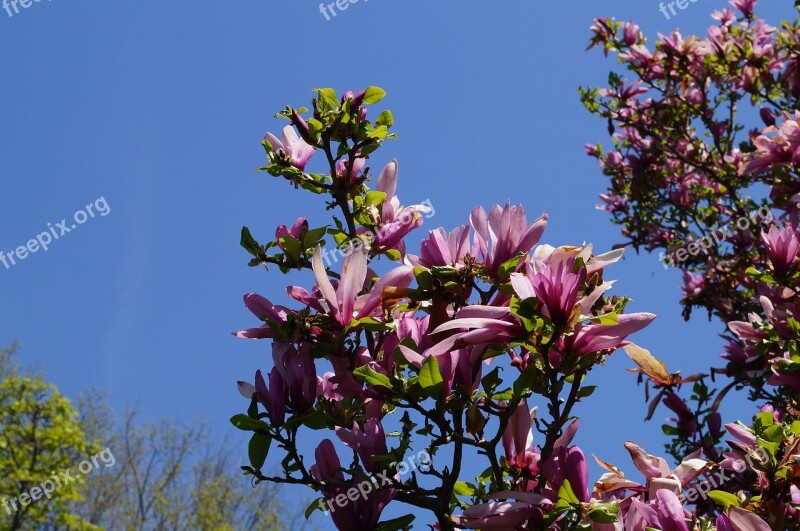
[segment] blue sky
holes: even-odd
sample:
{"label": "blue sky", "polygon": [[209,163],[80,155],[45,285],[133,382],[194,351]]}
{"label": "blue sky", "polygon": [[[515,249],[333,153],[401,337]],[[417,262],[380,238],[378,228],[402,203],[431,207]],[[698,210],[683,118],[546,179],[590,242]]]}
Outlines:
{"label": "blue sky", "polygon": [[[283,182],[252,171],[264,161],[261,137],[284,126],[272,115],[286,104],[307,105],[312,86],[331,86],[340,91],[378,84],[389,92],[382,105],[393,110],[399,138],[380,151],[371,166],[378,168],[394,156],[400,160],[400,198],[411,204],[429,198],[438,210],[426,227],[461,225],[475,204],[523,202],[531,217],[547,210],[551,220],[543,241],[555,245],[591,242],[601,251],[621,240],[606,214],[593,208],[606,183],[594,161],[584,156],[583,144],[607,140],[605,125],[583,110],[576,87],[601,83],[615,62],[585,49],[593,16],[636,19],[649,36],[679,27],[684,34],[706,31],[711,11],[725,7],[723,0],[700,0],[667,21],[654,0],[587,2],[361,0],[328,22],[316,3],[303,0],[238,0],[234,2],[114,2],[57,0],[35,3],[11,17],[0,10],[0,172],[2,176],[0,250],[9,252],[102,196],[111,208],[8,270],[0,266],[0,345],[20,340],[22,361],[40,366],[68,397],[92,386],[107,389],[112,407],[138,404],[145,418],[208,419],[217,435],[231,434],[228,418],[244,407],[233,382],[269,365],[268,344],[234,339],[229,332],[255,324],[240,297],[251,290],[269,296],[282,292],[285,278],[246,266],[247,256],[237,243],[242,224],[263,235],[320,206],[316,198],[295,192]],[[699,315],[688,325],[680,317],[678,272],[664,270],[655,256],[632,254],[608,271],[618,293],[634,297],[630,310],[655,312],[659,318],[635,340],[684,374],[706,369],[718,360],[720,327]],[[585,450],[634,472],[622,444],[631,437],[655,453],[664,444],[659,422],[644,423],[643,392],[625,370],[632,364],[620,351],[591,376],[601,389],[579,411],[584,420],[578,440]],[[774,22],[793,15],[791,1],[761,5],[760,13]],[[751,414],[740,400],[728,403],[729,419]]]}

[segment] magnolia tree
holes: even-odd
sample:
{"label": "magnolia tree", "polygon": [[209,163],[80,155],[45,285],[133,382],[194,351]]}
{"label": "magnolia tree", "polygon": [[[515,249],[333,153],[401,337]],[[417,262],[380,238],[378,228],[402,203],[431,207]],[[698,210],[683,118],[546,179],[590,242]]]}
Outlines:
{"label": "magnolia tree", "polygon": [[[683,377],[651,359],[640,365],[640,376],[656,393],[650,402],[649,419],[661,402],[676,415],[663,429],[671,439],[666,451],[676,460],[687,459],[704,469],[684,493],[693,511],[671,529],[687,529],[690,520],[701,529],[800,529],[800,422],[797,417],[800,388],[800,301],[798,294],[800,231],[798,225],[800,146],[800,24],[784,22],[778,28],[755,16],[756,0],[731,0],[731,7],[715,12],[706,36],[661,35],[652,46],[635,23],[596,18],[590,45],[616,55],[627,73],[610,73],[608,87],[580,90],[587,109],[607,121],[614,147],[587,146],[588,155],[596,157],[611,183],[601,205],[621,227],[626,247],[657,252],[664,267],[682,269],[684,317],[697,307],[720,319],[726,328],[723,360],[706,374]],[[648,491],[615,494],[627,528],[629,517],[645,527],[657,527],[653,510],[664,490],[678,488],[664,463],[649,456],[650,465],[636,467],[650,479]],[[751,422],[723,424],[717,408],[731,389],[746,392],[760,410]],[[691,396],[687,402],[679,394],[691,383]]]}
{"label": "magnolia tree", "polygon": [[[657,492],[650,501],[634,501],[628,514],[652,516],[666,526],[685,521],[676,488],[651,489],[674,480],[689,482],[703,469],[694,458],[673,471],[631,442],[628,449],[648,479],[648,485],[629,481],[613,466],[599,462],[610,471],[593,490],[588,480],[586,454],[572,442],[578,428],[575,407],[595,390],[583,378],[619,347],[645,365],[656,363],[647,351],[626,340],[654,320],[649,313],[624,313],[628,298],[609,295],[605,269],[621,258],[622,250],[596,255],[590,245],[553,247],[539,244],[547,223],[546,213],[530,222],[522,206],[475,207],[462,227],[429,229],[418,249],[410,249],[404,240],[432,214],[431,203],[403,206],[397,196],[398,163],[390,160],[378,174],[369,165],[390,135],[394,117],[385,109],[371,122],[366,109],[384,98],[384,91],[373,87],[339,96],[331,89],[316,89],[311,109],[288,107],[278,114],[290,122],[278,136],[268,133],[263,143],[269,163],[261,169],[325,200],[330,222],[313,228],[305,216],[276,228],[274,239],[259,241],[244,227],[241,243],[252,255],[251,266],[264,266],[285,274],[306,270],[313,274],[313,286],[287,286],[288,308],[253,293],[244,296],[245,305],[261,322],[260,326],[236,333],[241,338],[270,340],[273,360],[238,389],[250,402],[247,412],[232,417],[233,425],[251,433],[249,466],[243,467],[253,481],[306,485],[322,495],[307,511],[321,510],[342,530],[409,529],[413,516],[381,522],[381,514],[390,502],[403,503],[431,513],[429,523],[438,529],[608,529],[621,525],[622,491]],[[282,465],[282,473],[270,476],[264,472],[268,456]],[[321,441],[312,455],[303,455],[300,441]]]}

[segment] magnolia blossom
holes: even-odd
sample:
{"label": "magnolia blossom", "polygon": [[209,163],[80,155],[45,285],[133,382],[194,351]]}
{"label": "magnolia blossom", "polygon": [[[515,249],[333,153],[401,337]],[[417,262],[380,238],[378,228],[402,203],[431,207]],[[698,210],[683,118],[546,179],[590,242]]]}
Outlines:
{"label": "magnolia blossom", "polygon": [[257,294],[249,293],[244,296],[244,302],[246,307],[257,317],[267,323],[258,328],[247,329],[234,333],[237,337],[251,339],[261,339],[278,337],[274,327],[284,325],[287,321],[287,316],[292,312],[283,306],[275,305],[265,298]]}
{"label": "magnolia blossom", "polygon": [[382,171],[376,184],[376,190],[385,193],[386,197],[376,213],[376,228],[372,244],[372,248],[380,252],[395,248],[405,255],[404,238],[413,230],[423,225],[420,213],[429,211],[428,207],[417,205],[402,207],[396,194],[398,167],[397,160],[392,160]]}
{"label": "magnolia blossom", "polygon": [[495,204],[488,216],[483,208],[479,206],[472,211],[470,221],[475,233],[477,249],[485,265],[492,275],[496,275],[501,265],[521,253],[529,253],[538,242],[542,235],[546,226],[548,218],[546,213],[529,224],[524,208],[520,205],[516,206],[506,204],[505,208]]}
{"label": "magnolia blossom", "polygon": [[290,160],[291,165],[304,172],[306,164],[317,149],[298,136],[296,132],[292,126],[288,125],[282,131],[282,136],[280,141],[271,133],[266,133],[265,140],[270,144],[272,151],[276,151],[281,150]]}
{"label": "magnolia blossom", "polygon": [[[400,266],[382,276],[366,295],[360,296],[365,284],[371,277],[367,265],[368,260],[367,251],[362,248],[354,249],[346,256],[338,283],[335,287],[329,278],[323,263],[320,246],[317,246],[312,258],[312,267],[317,283],[319,293],[324,300],[317,303],[325,308],[326,312],[342,326],[348,326],[353,319],[373,316],[376,312],[380,312],[386,289],[394,291],[407,288],[413,279],[413,269],[409,266]],[[295,293],[306,295],[303,290],[293,289]]]}
{"label": "magnolia blossom", "polygon": [[287,403],[290,409],[297,412],[305,412],[313,406],[317,396],[317,374],[314,360],[311,354],[311,346],[303,342],[298,349],[294,345],[275,341],[272,350],[275,368],[285,382],[288,398]]}
{"label": "magnolia blossom", "polygon": [[372,487],[363,497],[357,487],[366,483],[372,486],[360,467],[356,468],[351,480],[345,480],[340,461],[333,443],[328,439],[324,439],[315,450],[316,464],[311,467],[311,473],[316,480],[323,483],[322,491],[327,499],[332,501],[344,494],[355,491],[358,495],[355,499],[345,496],[346,502],[343,507],[337,502],[330,512],[330,516],[336,528],[342,531],[368,531],[374,529],[380,519],[382,511],[395,495],[393,490],[380,490]]}
{"label": "magnolia blossom", "polygon": [[[779,229],[772,225],[767,233],[761,233],[761,238],[766,250],[774,271],[780,275],[786,275],[789,271],[797,256],[800,249],[800,229],[796,229],[792,227],[786,227]],[[800,137],[800,130],[798,134]]]}
{"label": "magnolia blossom", "polygon": [[530,525],[541,524],[545,513],[550,511],[554,506],[553,502],[544,496],[530,492],[500,492],[489,495],[490,498],[504,501],[479,504],[466,509],[462,515],[456,515],[452,517],[453,522],[461,529],[479,529],[483,531],[505,531],[513,529],[526,522]]}
{"label": "magnolia blossom", "polygon": [[258,401],[264,406],[273,425],[279,427],[283,425],[286,412],[286,406],[288,390],[286,383],[279,369],[275,367],[269,372],[269,387],[265,381],[260,370],[256,372],[255,381],[255,387]]}
{"label": "magnolia blossom", "polygon": [[290,237],[296,240],[300,241],[308,230],[308,220],[304,217],[299,217],[290,229],[285,225],[280,225],[276,230],[275,237],[278,245],[284,252],[288,252],[281,240],[282,238]]}
{"label": "magnolia blossom", "polygon": [[380,421],[372,417],[365,423],[363,431],[355,421],[351,432],[342,428],[336,428],[336,433],[342,442],[353,450],[357,452],[365,469],[373,474],[376,473],[384,468],[381,463],[373,460],[371,456],[381,456],[388,452],[384,431]]}
{"label": "magnolia blossom", "polygon": [[415,265],[430,268],[436,266],[464,266],[463,258],[472,251],[469,242],[470,229],[463,225],[452,230],[449,234],[442,228],[438,228],[429,232],[427,239],[422,242],[419,256],[409,256],[410,261]]}

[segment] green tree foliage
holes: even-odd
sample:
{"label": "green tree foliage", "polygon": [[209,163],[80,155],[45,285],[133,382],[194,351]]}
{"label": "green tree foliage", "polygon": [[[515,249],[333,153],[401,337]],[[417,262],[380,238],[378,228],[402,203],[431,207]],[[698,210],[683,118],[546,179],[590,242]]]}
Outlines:
{"label": "green tree foliage", "polygon": [[115,417],[109,412],[100,392],[81,396],[82,424],[93,439],[100,440],[114,449],[117,462],[113,468],[101,470],[87,478],[83,491],[86,500],[76,504],[75,511],[92,524],[111,529],[226,530],[249,529],[282,530],[295,528],[293,521],[305,521],[300,513],[297,518],[281,504],[278,488],[252,490],[248,479],[236,471],[234,455],[227,443],[215,444],[207,434],[209,430],[204,423],[184,425],[165,419],[159,422],[139,422],[134,411],[126,410],[120,423],[107,422]]}
{"label": "green tree foliage", "polygon": [[[0,349],[0,504],[5,497],[9,510],[0,505],[0,531],[23,529],[50,530],[228,530],[249,529],[272,530],[304,529],[305,521],[300,510],[292,511],[281,503],[280,487],[252,489],[248,478],[237,472],[235,464],[240,459],[227,444],[216,444],[208,434],[208,427],[202,423],[182,425],[168,419],[157,422],[139,422],[132,410],[125,410],[120,422],[111,410],[102,391],[90,391],[80,395],[76,406],[40,374],[24,370],[15,359],[16,346]],[[40,499],[23,507],[19,501],[20,495],[69,469],[76,480],[53,490],[51,499]],[[86,475],[79,473],[78,464],[100,453],[107,448],[113,458],[101,462]],[[13,510],[12,499],[19,510]]]}
{"label": "green tree foliage", "polygon": [[77,412],[72,403],[40,375],[23,373],[14,362],[13,349],[0,349],[0,457],[0,528],[14,530],[52,527],[91,528],[70,508],[81,500],[81,476],[74,473],[75,480],[63,483],[52,491],[50,500],[44,496],[41,485],[49,481],[51,485],[61,481],[60,473],[74,468],[82,461],[96,452],[97,448],[89,442],[80,425]]}

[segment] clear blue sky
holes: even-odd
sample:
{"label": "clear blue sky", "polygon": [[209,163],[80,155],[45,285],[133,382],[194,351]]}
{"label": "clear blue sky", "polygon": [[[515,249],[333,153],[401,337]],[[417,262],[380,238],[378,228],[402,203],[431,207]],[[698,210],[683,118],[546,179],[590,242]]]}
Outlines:
{"label": "clear blue sky", "polygon": [[[464,223],[473,205],[522,201],[532,216],[546,210],[552,219],[543,241],[555,245],[591,242],[601,251],[621,240],[606,214],[593,208],[607,185],[594,161],[584,156],[584,142],[608,142],[604,125],[582,109],[576,87],[601,83],[614,63],[597,51],[584,53],[593,16],[636,19],[650,37],[680,27],[684,34],[706,30],[711,12],[727,5],[721,0],[701,0],[667,21],[654,0],[587,2],[363,0],[327,22],[315,1],[295,0],[84,2],[57,0],[35,3],[11,17],[0,9],[0,197],[0,250],[11,251],[102,195],[111,209],[8,270],[0,265],[0,344],[21,340],[23,361],[40,366],[69,397],[88,387],[107,388],[113,408],[138,403],[145,417],[207,418],[219,436],[233,432],[227,418],[244,407],[233,383],[270,364],[267,343],[236,340],[229,332],[255,323],[240,301],[243,293],[254,291],[270,296],[282,291],[284,278],[246,267],[247,256],[237,243],[242,224],[261,236],[319,206],[319,202],[254,169],[263,163],[262,134],[284,126],[271,116],[285,104],[307,105],[312,86],[333,86],[339,91],[377,85],[386,89],[400,139],[379,152],[374,168],[397,156],[400,163],[400,196],[407,204],[429,198],[438,210],[427,228]],[[671,369],[691,373],[718,362],[720,326],[699,317],[688,325],[681,320],[677,271],[664,271],[654,255],[632,255],[607,271],[618,293],[634,297],[630,310],[655,312],[659,318],[635,340],[665,360]],[[583,425],[577,441],[587,450],[636,474],[622,445],[632,437],[654,453],[662,451],[660,422],[644,423],[643,393],[625,369],[632,365],[621,350],[591,376],[600,387],[592,402],[582,406]],[[763,4],[759,11],[775,22],[794,13],[790,1]],[[750,414],[751,410],[732,400],[729,419]]]}

